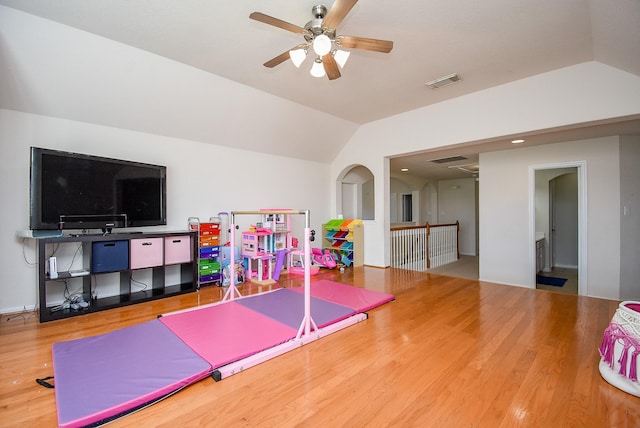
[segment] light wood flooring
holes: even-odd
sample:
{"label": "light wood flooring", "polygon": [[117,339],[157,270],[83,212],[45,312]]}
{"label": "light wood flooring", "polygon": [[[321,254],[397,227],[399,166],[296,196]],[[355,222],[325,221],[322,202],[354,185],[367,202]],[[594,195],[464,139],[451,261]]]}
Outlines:
{"label": "light wood flooring", "polygon": [[[427,270],[427,272],[444,275],[477,280],[479,278],[478,257],[462,255],[459,260],[439,267]],[[567,268],[554,268],[547,272],[540,272],[539,275],[563,278],[568,280],[562,287],[540,284],[536,284],[537,289],[567,294],[578,295],[578,273],[577,269]]]}
{"label": "light wood flooring", "polygon": [[[113,427],[392,427],[640,427],[640,400],[604,382],[598,371],[598,345],[619,302],[488,283],[422,272],[364,267],[341,272],[324,270],[313,279],[323,278],[394,294],[397,300],[371,310],[367,320],[216,383],[211,377],[194,384],[167,399],[112,423]],[[53,374],[51,348],[55,342],[90,336],[154,319],[157,315],[219,300],[224,289],[211,286],[195,293],[43,324],[33,315],[0,318],[0,427],[55,427],[57,422],[54,391],[37,385],[35,379]],[[280,286],[299,285],[301,278],[283,276]],[[244,294],[260,291],[254,284],[242,285]]]}

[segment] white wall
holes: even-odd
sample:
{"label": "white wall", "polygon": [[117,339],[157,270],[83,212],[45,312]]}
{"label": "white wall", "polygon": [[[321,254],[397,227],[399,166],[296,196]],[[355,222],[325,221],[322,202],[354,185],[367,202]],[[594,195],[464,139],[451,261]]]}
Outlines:
{"label": "white wall", "polygon": [[536,219],[529,219],[529,167],[565,162],[585,161],[587,177],[587,203],[586,266],[583,266],[587,282],[585,293],[590,296],[617,299],[620,292],[620,218],[619,214],[620,194],[620,182],[618,170],[619,156],[619,137],[608,137],[595,139],[480,154],[481,175],[480,180],[480,280],[489,281],[534,288],[535,284],[534,278],[530,276],[530,257],[534,244],[529,237],[529,222]]}
{"label": "white wall", "polygon": [[[402,204],[402,194],[412,194],[413,188],[409,184],[402,180],[392,177],[390,179],[390,190],[392,195],[392,200],[394,200],[394,206],[390,208],[390,222],[393,224],[398,224],[402,223],[402,215],[403,211]],[[419,201],[413,201],[414,204]]]}
{"label": "white wall", "polygon": [[420,192],[421,210],[421,215],[420,222],[424,223],[428,222],[432,224],[438,224],[437,218],[438,200],[437,183],[427,182],[422,188]]}
{"label": "white wall", "polygon": [[[311,210],[312,228],[318,231],[330,215],[326,202],[328,198],[329,165],[278,156],[260,154],[221,146],[35,115],[0,109],[0,192],[4,204],[0,221],[0,271],[5,272],[0,283],[0,312],[10,312],[33,307],[36,303],[35,253],[33,240],[15,238],[16,230],[28,229],[29,185],[29,146],[37,146],[166,165],[168,181],[168,226],[149,230],[186,230],[188,217],[195,216],[205,219],[221,211],[236,211],[275,207]],[[294,222],[294,235],[302,240],[304,223],[302,216]],[[239,219],[238,223],[247,225],[256,219]]]}
{"label": "white wall", "polygon": [[438,224],[450,224],[459,221],[460,227],[458,241],[460,254],[465,255],[476,255],[476,181],[474,177],[465,179],[445,180],[438,182]]}
{"label": "white wall", "polygon": [[[349,164],[357,163],[367,166],[376,177],[376,220],[388,218],[389,208],[388,176],[389,163],[386,157],[509,136],[530,132],[640,114],[640,77],[596,62],[588,62],[542,74],[422,108],[361,126],[331,165],[331,174],[334,178]],[[367,225],[365,237],[365,263],[370,265],[389,266],[388,243],[388,220]],[[499,273],[504,262],[502,258],[486,257],[480,261],[483,280],[524,285],[528,283],[522,276]],[[610,287],[612,280],[596,274],[594,281],[602,280],[592,294],[617,298],[617,274],[613,277],[613,291],[600,289]],[[521,264],[525,257],[511,267],[527,275],[529,263]],[[512,194],[515,204],[521,203],[526,194]],[[617,176],[619,167],[615,164],[607,173]],[[488,202],[479,197],[481,220],[483,208]],[[480,187],[487,167],[481,164]],[[511,221],[512,210],[506,209],[507,225]],[[483,231],[480,225],[480,242],[482,246],[482,236],[493,231]],[[332,210],[335,210],[335,194],[331,195]],[[504,184],[508,189],[514,185],[507,180]],[[526,227],[521,237],[527,240]],[[513,253],[509,258],[521,256]],[[522,165],[525,175],[527,167]]]}
{"label": "white wall", "polygon": [[[437,195],[436,186],[436,182],[430,182],[423,177],[403,173],[390,176],[390,192],[396,194],[396,201],[394,207],[390,207],[391,211],[397,210],[396,216],[390,215],[390,223],[401,223],[401,210],[400,205],[402,201],[401,194],[408,193],[413,195],[413,219],[412,223],[416,225],[421,225],[428,221],[435,222],[430,220],[431,210],[437,206],[437,202],[432,204],[431,196],[435,200]],[[438,216],[434,211],[433,217],[434,219]]]}
{"label": "white wall", "polygon": [[620,158],[621,204],[620,210],[621,240],[621,250],[620,299],[627,300],[640,300],[640,167],[640,137],[622,136],[620,140]]}

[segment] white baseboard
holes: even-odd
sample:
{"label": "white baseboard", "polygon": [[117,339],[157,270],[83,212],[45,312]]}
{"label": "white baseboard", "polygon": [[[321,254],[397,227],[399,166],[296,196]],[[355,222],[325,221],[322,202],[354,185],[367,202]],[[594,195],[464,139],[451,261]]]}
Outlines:
{"label": "white baseboard", "polygon": [[14,315],[19,314],[23,312],[31,312],[35,310],[37,310],[36,309],[35,305],[30,305],[28,306],[19,307],[11,308],[1,308],[0,310],[0,314],[5,315]]}
{"label": "white baseboard", "polygon": [[578,266],[576,265],[569,265],[557,264],[553,267],[557,268],[574,269],[578,270]]}

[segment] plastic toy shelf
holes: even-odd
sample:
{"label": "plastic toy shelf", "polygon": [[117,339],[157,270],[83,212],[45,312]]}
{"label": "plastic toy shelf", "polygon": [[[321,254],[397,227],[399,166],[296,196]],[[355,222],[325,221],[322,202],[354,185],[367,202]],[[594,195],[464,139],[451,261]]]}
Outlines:
{"label": "plastic toy shelf", "polygon": [[363,252],[363,225],[361,220],[357,219],[332,219],[323,225],[322,245],[323,249],[328,249],[337,254],[341,262],[347,266],[362,266],[364,261]]}

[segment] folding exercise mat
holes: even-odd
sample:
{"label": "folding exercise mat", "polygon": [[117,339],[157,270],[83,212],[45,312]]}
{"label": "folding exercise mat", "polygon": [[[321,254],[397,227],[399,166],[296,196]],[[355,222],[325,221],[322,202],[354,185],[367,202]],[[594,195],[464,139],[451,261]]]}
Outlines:
{"label": "folding exercise mat", "polygon": [[199,309],[166,315],[160,318],[161,322],[211,365],[213,369],[248,356],[287,341],[295,337],[297,330],[246,307],[239,303],[248,297]]}
{"label": "folding exercise mat", "polygon": [[[265,361],[315,339],[300,338],[300,326],[304,317],[304,293],[297,288],[276,290],[161,316],[156,320],[96,336],[53,344],[53,353],[56,401],[59,426],[68,427],[99,425],[148,405],[210,375],[219,380],[237,371]],[[318,329],[313,336],[317,338],[365,319],[362,308],[370,309],[394,299],[392,295],[362,289],[330,281],[318,281],[311,289],[311,315]]]}
{"label": "folding exercise mat", "polygon": [[[304,316],[304,294],[288,289],[278,289],[273,292],[238,300],[240,304],[265,315],[284,324],[296,329],[300,326]],[[316,298],[312,293],[311,302],[311,315],[318,327],[321,328],[346,318],[357,313],[354,309],[336,302],[331,302]],[[284,307],[289,308],[285,311],[281,310]]]}
{"label": "folding exercise mat", "polygon": [[158,320],[148,322],[96,336],[71,341],[55,343],[53,347],[53,359],[56,401],[59,427],[69,427],[99,425],[155,401],[208,376],[212,367]]}
{"label": "folding exercise mat", "polygon": [[[327,280],[320,280],[310,284],[311,296],[316,298],[346,306],[351,308],[357,312],[364,312],[388,302],[394,300],[394,296],[390,294],[375,291],[356,287],[345,284]],[[300,293],[304,293],[304,287],[297,287],[289,289]]]}

